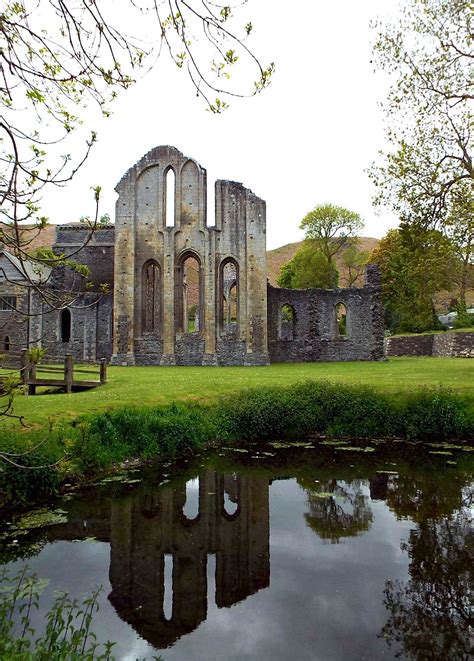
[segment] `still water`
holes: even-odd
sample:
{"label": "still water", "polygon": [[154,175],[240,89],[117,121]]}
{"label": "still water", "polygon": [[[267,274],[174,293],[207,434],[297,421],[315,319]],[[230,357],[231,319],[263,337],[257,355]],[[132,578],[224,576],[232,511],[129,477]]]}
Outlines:
{"label": "still water", "polygon": [[[51,524],[33,529],[18,520],[4,523],[0,561],[14,572],[27,563],[32,570],[50,581],[40,600],[45,610],[51,606],[56,589],[78,597],[103,585],[95,628],[99,640],[115,640],[115,658],[131,660],[161,655],[164,660],[314,660],[443,659],[468,659],[470,655],[469,622],[470,582],[472,578],[472,533],[473,458],[469,448],[436,445],[374,444],[360,448],[302,443],[297,449],[278,443],[241,450],[229,450],[191,462],[183,467],[150,467],[101,483],[54,503]],[[41,629],[39,612],[33,624]]]}

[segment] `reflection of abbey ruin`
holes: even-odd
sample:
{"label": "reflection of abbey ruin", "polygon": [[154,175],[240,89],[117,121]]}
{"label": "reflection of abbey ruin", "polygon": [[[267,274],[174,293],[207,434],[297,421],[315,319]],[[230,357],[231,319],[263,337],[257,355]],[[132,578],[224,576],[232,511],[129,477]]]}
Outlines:
{"label": "reflection of abbey ruin", "polygon": [[[148,492],[140,491],[130,497],[114,499],[98,516],[94,509],[89,520],[82,511],[78,520],[54,528],[55,539],[79,539],[92,536],[111,544],[110,580],[112,588],[109,598],[120,617],[156,648],[163,648],[172,644],[181,636],[192,631],[206,619],[208,598],[214,600],[218,607],[229,607],[269,585],[270,577],[269,553],[269,479],[260,477],[235,477],[207,470],[200,476],[196,517],[191,519],[184,514],[186,501],[193,493],[187,493],[185,484],[177,488],[165,488]],[[169,613],[165,613],[165,560],[172,564],[172,605]],[[208,595],[208,554],[215,554],[215,595]]]}
{"label": "reflection of abbey ruin", "polygon": [[[153,149],[124,174],[116,189],[118,193],[115,224],[99,228],[91,237],[86,227],[75,224],[57,226],[53,248],[57,253],[68,254],[81,248],[75,259],[90,268],[94,290],[86,294],[71,308],[52,310],[28,287],[20,262],[6,251],[0,252],[0,340],[4,350],[42,344],[50,354],[72,353],[76,359],[109,358],[118,365],[263,365],[270,361],[375,360],[383,357],[383,325],[379,274],[374,266],[367,267],[364,288],[291,290],[267,286],[266,249],[266,203],[238,182],[220,180],[215,183],[215,224],[208,223],[206,170],[173,147],[163,146]],[[52,281],[60,291],[80,291],[77,277],[67,269],[58,269]],[[113,294],[97,295],[101,282],[107,284]],[[12,311],[16,308],[32,315],[26,320]],[[29,273],[34,282],[40,275]]]}

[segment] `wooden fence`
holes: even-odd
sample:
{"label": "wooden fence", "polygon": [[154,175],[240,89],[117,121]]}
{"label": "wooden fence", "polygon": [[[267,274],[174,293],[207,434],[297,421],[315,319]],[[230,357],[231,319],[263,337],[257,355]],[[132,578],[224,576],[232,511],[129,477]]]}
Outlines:
{"label": "wooden fence", "polygon": [[[68,393],[77,390],[94,388],[106,383],[107,375],[107,364],[105,359],[92,363],[88,363],[84,366],[75,366],[72,355],[67,353],[63,358],[48,356],[43,356],[39,364],[31,361],[28,350],[24,349],[19,352],[11,351],[4,354],[2,368],[19,371],[19,382],[26,386],[25,394],[36,395],[36,388],[40,386],[61,388]],[[94,375],[96,379],[83,378],[82,375]]]}

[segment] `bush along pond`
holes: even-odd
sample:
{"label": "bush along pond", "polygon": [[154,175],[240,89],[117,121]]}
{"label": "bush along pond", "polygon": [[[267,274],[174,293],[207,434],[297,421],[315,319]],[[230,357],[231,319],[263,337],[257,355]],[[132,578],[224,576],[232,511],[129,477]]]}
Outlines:
{"label": "bush along pond", "polygon": [[283,387],[259,387],[229,395],[207,405],[184,402],[152,407],[132,407],[81,417],[71,423],[57,423],[48,430],[12,433],[11,429],[0,435],[0,504],[28,502],[55,495],[64,483],[78,482],[130,460],[172,459],[214,446],[251,440],[285,439],[291,441],[315,437],[388,438],[409,441],[474,441],[474,406],[468,397],[440,388],[420,389],[396,395],[377,392],[367,387],[318,381],[309,382]]}
{"label": "bush along pond", "polygon": [[[473,459],[470,445],[439,441],[418,444],[375,441],[352,442],[335,438],[316,441],[273,441],[228,445],[173,465],[168,460],[110,475],[38,509],[6,518],[1,524],[1,562],[4,584],[26,568],[42,578],[37,609],[30,610],[28,624],[40,641],[46,639],[45,616],[56,608],[58,589],[82,605],[85,595],[92,595],[94,616],[88,623],[89,648],[97,644],[97,658],[232,659],[357,659],[398,658],[463,659],[469,656],[469,599],[472,576],[472,532],[469,515],[473,492]],[[9,636],[20,635],[24,628],[17,608]],[[18,608],[29,597],[25,594],[18,596]],[[108,639],[115,643],[102,658]]]}

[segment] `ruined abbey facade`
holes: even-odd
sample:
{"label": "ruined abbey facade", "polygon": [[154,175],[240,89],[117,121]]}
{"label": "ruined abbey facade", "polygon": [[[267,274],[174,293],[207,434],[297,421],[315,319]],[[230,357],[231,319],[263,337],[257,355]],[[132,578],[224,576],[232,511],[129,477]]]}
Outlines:
{"label": "ruined abbey facade", "polygon": [[[53,249],[58,253],[70,253],[83,245],[76,259],[90,268],[94,289],[80,297],[72,306],[54,310],[23,283],[25,266],[5,251],[0,253],[0,338],[4,348],[38,345],[45,346],[49,354],[72,353],[77,360],[93,360],[104,357],[117,365],[265,365],[272,361],[375,360],[383,357],[383,328],[380,282],[376,267],[367,266],[365,286],[359,288],[291,290],[274,288],[267,283],[266,252],[266,203],[238,182],[218,180],[215,185],[215,225],[207,225],[207,172],[195,161],[171,146],[153,148],[118,182],[115,224],[97,229],[90,238],[88,228],[75,224],[57,226]],[[73,290],[77,277],[64,266],[53,273],[48,286]],[[101,283],[109,285],[109,294],[97,293]],[[29,312],[24,317],[15,310]]]}

